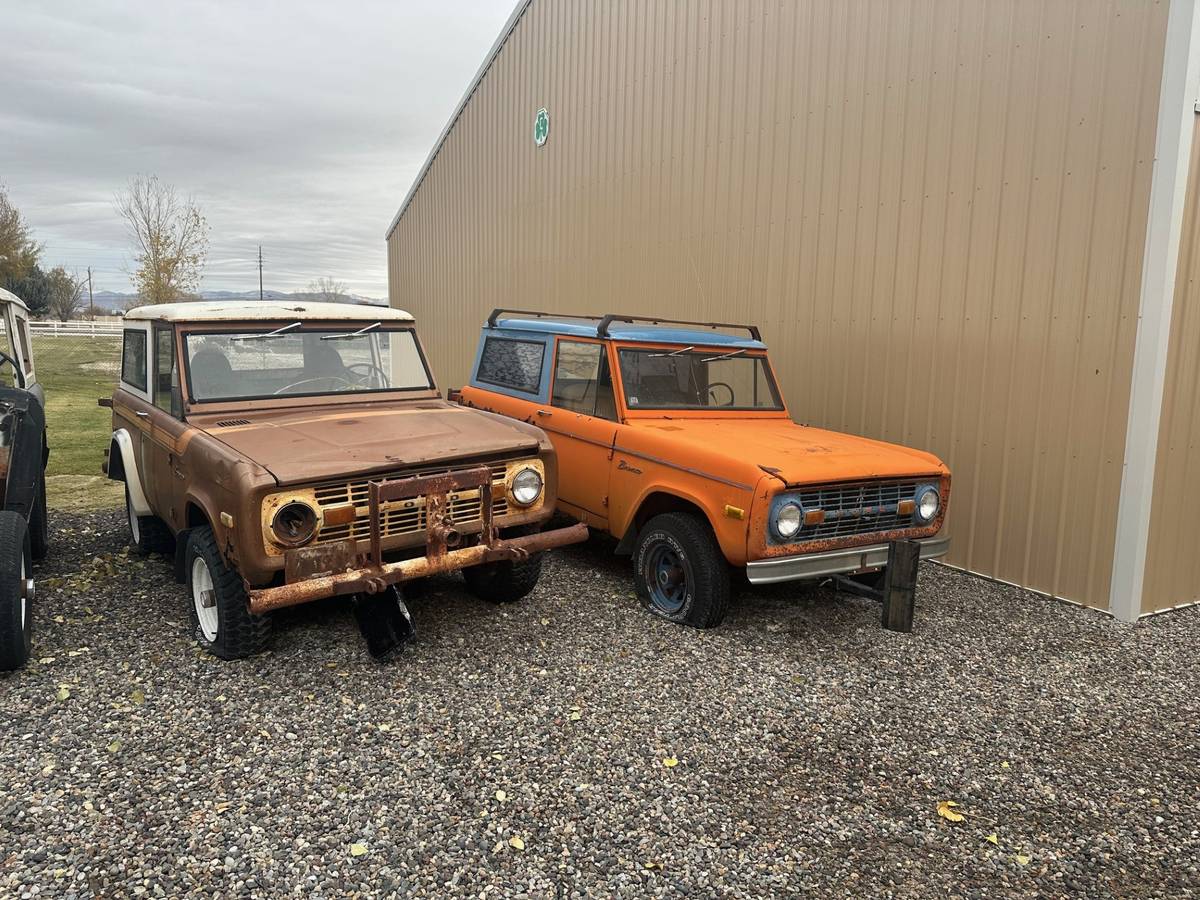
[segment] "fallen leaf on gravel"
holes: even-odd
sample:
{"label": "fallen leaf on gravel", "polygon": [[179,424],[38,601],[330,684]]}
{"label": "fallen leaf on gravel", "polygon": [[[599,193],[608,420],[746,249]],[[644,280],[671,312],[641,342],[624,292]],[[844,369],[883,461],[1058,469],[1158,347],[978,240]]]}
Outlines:
{"label": "fallen leaf on gravel", "polygon": [[662,765],[669,768],[674,767],[678,765],[678,759],[674,756],[673,756],[662,759]]}
{"label": "fallen leaf on gravel", "polygon": [[53,617],[53,621],[59,624],[65,623],[65,619],[62,615],[57,615]]}
{"label": "fallen leaf on gravel", "polygon": [[38,660],[39,664],[43,664],[44,665],[52,663],[55,661],[55,657],[43,657]]}
{"label": "fallen leaf on gravel", "polygon": [[115,739],[109,743],[106,748],[109,753],[115,753],[121,749],[122,743],[119,739]]}
{"label": "fallen leaf on gravel", "polygon": [[986,836],[985,840],[995,845],[998,845],[998,838],[997,834],[993,833],[987,836]]}
{"label": "fallen leaf on gravel", "polygon": [[1008,761],[1002,761],[1000,765],[1001,765],[1001,768],[1007,769],[1011,766],[1010,765]]}
{"label": "fallen leaf on gravel", "polygon": [[574,721],[579,721],[581,718],[581,710],[577,707],[572,707],[572,710],[569,715],[569,720]]}
{"label": "fallen leaf on gravel", "polygon": [[1030,861],[1030,857],[1022,854],[1016,854],[1014,858],[1017,863],[1022,866],[1027,865]]}
{"label": "fallen leaf on gravel", "polygon": [[136,689],[130,693],[130,699],[133,704],[139,706],[143,704],[145,700],[144,692],[140,689]]}
{"label": "fallen leaf on gravel", "polygon": [[352,857],[358,857],[364,855],[368,852],[366,845],[359,843],[352,843],[350,846],[350,853]]}
{"label": "fallen leaf on gravel", "polygon": [[56,696],[57,700],[64,701],[70,697],[70,691],[68,687],[64,685],[59,687]]}
{"label": "fallen leaf on gravel", "polygon": [[382,724],[377,727],[380,732],[388,732],[391,730],[391,726],[388,724]]}
{"label": "fallen leaf on gravel", "polygon": [[500,802],[505,802],[507,799],[507,795],[505,791],[501,789],[495,792],[495,799]]}
{"label": "fallen leaf on gravel", "polygon": [[663,868],[662,864],[658,862],[650,861],[644,862],[644,868],[647,870],[653,870],[655,869],[662,870]]}
{"label": "fallen leaf on gravel", "polygon": [[958,804],[954,801],[940,801],[937,807],[937,812],[939,816],[946,819],[951,822],[962,822],[965,816],[953,810]]}
{"label": "fallen leaf on gravel", "polygon": [[548,626],[550,623],[550,619],[546,618],[542,618],[539,623],[544,626]]}
{"label": "fallen leaf on gravel", "polygon": [[518,836],[514,836],[509,839],[509,845],[515,849],[524,851],[525,847],[525,842]]}

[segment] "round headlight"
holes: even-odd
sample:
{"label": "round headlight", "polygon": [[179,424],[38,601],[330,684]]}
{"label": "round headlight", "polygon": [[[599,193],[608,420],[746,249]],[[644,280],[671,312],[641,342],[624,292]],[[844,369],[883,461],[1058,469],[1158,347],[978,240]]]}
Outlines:
{"label": "round headlight", "polygon": [[318,523],[316,510],[308,504],[297,501],[290,501],[279,507],[272,518],[271,527],[276,539],[282,544],[289,546],[298,546],[308,543],[315,535]]}
{"label": "round headlight", "polygon": [[937,488],[931,485],[920,487],[917,491],[915,516],[918,522],[925,524],[932,522],[936,517],[940,509],[940,497]]}
{"label": "round headlight", "polygon": [[775,514],[774,529],[778,537],[786,540],[795,536],[799,531],[803,521],[803,514],[799,505],[793,502],[787,502],[780,506]]}
{"label": "round headlight", "polygon": [[543,492],[543,478],[536,469],[527,467],[520,470],[513,478],[510,485],[510,491],[514,501],[521,506],[529,506],[536,502]]}

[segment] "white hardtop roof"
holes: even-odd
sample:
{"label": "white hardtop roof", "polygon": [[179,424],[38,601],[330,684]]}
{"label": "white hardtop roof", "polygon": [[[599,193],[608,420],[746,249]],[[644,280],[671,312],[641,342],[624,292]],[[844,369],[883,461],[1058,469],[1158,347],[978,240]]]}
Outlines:
{"label": "white hardtop roof", "polygon": [[6,289],[0,288],[0,304],[12,304],[24,310],[28,310],[27,305],[16,295]]}
{"label": "white hardtop roof", "polygon": [[126,321],[154,320],[161,321],[212,322],[231,321],[315,321],[410,322],[416,321],[408,312],[390,307],[368,305],[299,301],[197,301],[136,307],[124,315]]}

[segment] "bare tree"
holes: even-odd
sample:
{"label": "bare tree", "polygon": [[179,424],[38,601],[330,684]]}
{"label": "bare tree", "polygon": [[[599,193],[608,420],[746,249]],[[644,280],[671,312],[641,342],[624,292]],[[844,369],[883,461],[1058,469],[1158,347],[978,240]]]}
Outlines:
{"label": "bare tree", "polygon": [[134,249],[136,268],[131,275],[132,282],[144,302],[161,303],[190,298],[199,285],[208,247],[208,223],[192,199],[180,197],[174,188],[152,175],[133,178],[115,200],[117,210],[126,222]]}
{"label": "bare tree", "polygon": [[42,247],[33,239],[31,232],[20,212],[10,201],[5,188],[0,184],[0,286],[14,285],[26,276],[37,263]]}
{"label": "bare tree", "polygon": [[308,292],[319,296],[321,300],[331,302],[342,302],[347,296],[346,285],[328,276],[323,276],[309,283]]}
{"label": "bare tree", "polygon": [[53,316],[64,322],[73,318],[83,305],[82,297],[86,280],[68,273],[60,266],[51,270],[47,275],[49,296],[48,311]]}

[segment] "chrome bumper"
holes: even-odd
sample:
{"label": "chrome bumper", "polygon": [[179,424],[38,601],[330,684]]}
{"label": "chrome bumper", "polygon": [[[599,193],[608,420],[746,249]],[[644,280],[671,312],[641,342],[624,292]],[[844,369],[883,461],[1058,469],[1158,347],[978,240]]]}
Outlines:
{"label": "chrome bumper", "polygon": [[[883,567],[888,563],[888,544],[876,544],[839,550],[747,562],[746,570],[748,580],[755,585],[797,580],[813,579]],[[949,537],[936,537],[917,541],[921,545],[920,559],[928,559],[943,556],[948,552],[950,541]]]}

